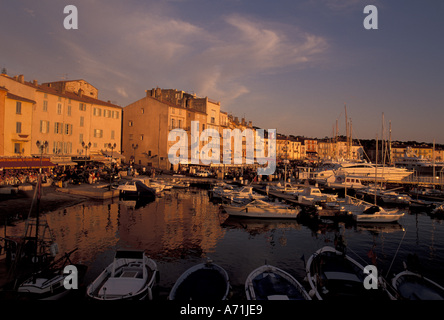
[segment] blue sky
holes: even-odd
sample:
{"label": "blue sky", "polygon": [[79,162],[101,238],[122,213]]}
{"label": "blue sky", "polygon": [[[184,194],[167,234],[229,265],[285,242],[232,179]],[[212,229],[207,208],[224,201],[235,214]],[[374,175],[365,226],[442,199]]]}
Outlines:
{"label": "blue sky", "polygon": [[[178,89],[220,101],[223,110],[252,121],[254,125],[284,133],[318,138],[331,137],[338,118],[340,134],[345,134],[344,104],[353,126],[353,136],[362,139],[382,137],[382,116],[384,112],[386,138],[389,120],[392,127],[392,139],[444,143],[444,40],[444,0],[389,0],[385,1],[335,0],[268,1],[258,0],[173,0],[167,1],[119,0],[95,1],[3,0],[0,15],[0,67],[5,67],[10,75],[24,74],[27,81],[36,79],[40,82],[82,78],[99,88],[99,98],[125,106],[143,97],[146,90],[156,87]],[[79,30],[67,30],[63,28],[64,7],[71,4],[78,8]],[[378,30],[366,30],[363,26],[365,5],[375,5],[378,10]]]}

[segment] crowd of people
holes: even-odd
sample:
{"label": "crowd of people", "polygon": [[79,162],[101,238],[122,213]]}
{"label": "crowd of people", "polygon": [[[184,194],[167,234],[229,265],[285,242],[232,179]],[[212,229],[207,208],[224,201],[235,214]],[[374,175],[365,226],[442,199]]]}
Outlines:
{"label": "crowd of people", "polygon": [[[163,171],[150,167],[149,168],[133,166],[133,164],[123,165],[113,163],[111,168],[100,163],[85,163],[87,164],[74,166],[56,166],[52,168],[42,168],[42,182],[51,184],[60,182],[77,184],[84,183],[92,184],[101,181],[114,181],[119,180],[123,174],[127,176],[146,175],[152,177],[162,173]],[[39,168],[17,169],[4,169],[0,168],[0,186],[10,186],[21,185],[27,183],[36,183],[38,178]],[[231,179],[252,181],[257,178],[257,169],[249,167],[228,167],[223,170],[224,179]],[[267,180],[282,180],[285,176],[289,178],[298,176],[298,170],[296,166],[289,165],[286,168],[279,164],[275,172],[271,177],[267,177]],[[198,168],[188,167],[182,167],[176,173],[193,176]],[[209,177],[220,178],[221,168],[212,167],[206,169],[210,173]]]}

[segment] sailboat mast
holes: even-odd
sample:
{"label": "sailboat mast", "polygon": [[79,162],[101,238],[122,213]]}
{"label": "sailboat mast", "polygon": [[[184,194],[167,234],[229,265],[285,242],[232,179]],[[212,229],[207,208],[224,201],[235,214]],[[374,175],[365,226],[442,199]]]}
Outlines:
{"label": "sailboat mast", "polygon": [[376,206],[377,200],[377,175],[378,157],[378,135],[376,135],[376,155],[375,174],[375,185],[374,200]]}
{"label": "sailboat mast", "polygon": [[392,164],[392,157],[391,142],[391,121],[389,121],[389,163],[391,167]]}

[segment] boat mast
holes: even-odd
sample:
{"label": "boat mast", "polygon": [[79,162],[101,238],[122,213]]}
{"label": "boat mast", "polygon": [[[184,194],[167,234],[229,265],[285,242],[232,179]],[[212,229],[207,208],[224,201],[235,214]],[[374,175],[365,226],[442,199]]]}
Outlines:
{"label": "boat mast", "polygon": [[377,200],[377,174],[378,156],[378,135],[376,135],[376,155],[375,174],[375,185],[374,200],[376,206]]}
{"label": "boat mast", "polygon": [[346,134],[346,153],[347,161],[349,158],[349,133],[348,126],[347,111],[346,106],[344,103],[345,113],[345,118]]}

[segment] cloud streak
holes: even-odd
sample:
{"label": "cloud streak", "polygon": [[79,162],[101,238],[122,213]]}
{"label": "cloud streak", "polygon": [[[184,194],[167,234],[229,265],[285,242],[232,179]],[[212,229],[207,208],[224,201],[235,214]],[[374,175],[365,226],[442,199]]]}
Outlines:
{"label": "cloud streak", "polygon": [[[273,23],[238,14],[231,14],[218,18],[211,27],[194,21],[186,21],[176,14],[165,10],[149,10],[126,13],[122,15],[122,8],[117,5],[106,7],[99,21],[95,14],[99,8],[91,9],[95,16],[83,13],[83,32],[73,39],[62,41],[71,55],[70,60],[76,61],[92,74],[103,73],[102,78],[106,78],[106,74],[127,81],[126,86],[143,83],[144,86],[166,86],[193,91],[200,95],[223,101],[233,101],[237,98],[250,92],[246,79],[263,73],[270,74],[286,69],[306,67],[328,48],[327,41],[322,37],[305,32],[294,26]],[[124,83],[117,84],[117,79],[115,85],[129,92]],[[132,76],[122,76],[126,72]],[[120,97],[125,96],[117,92]]]}

